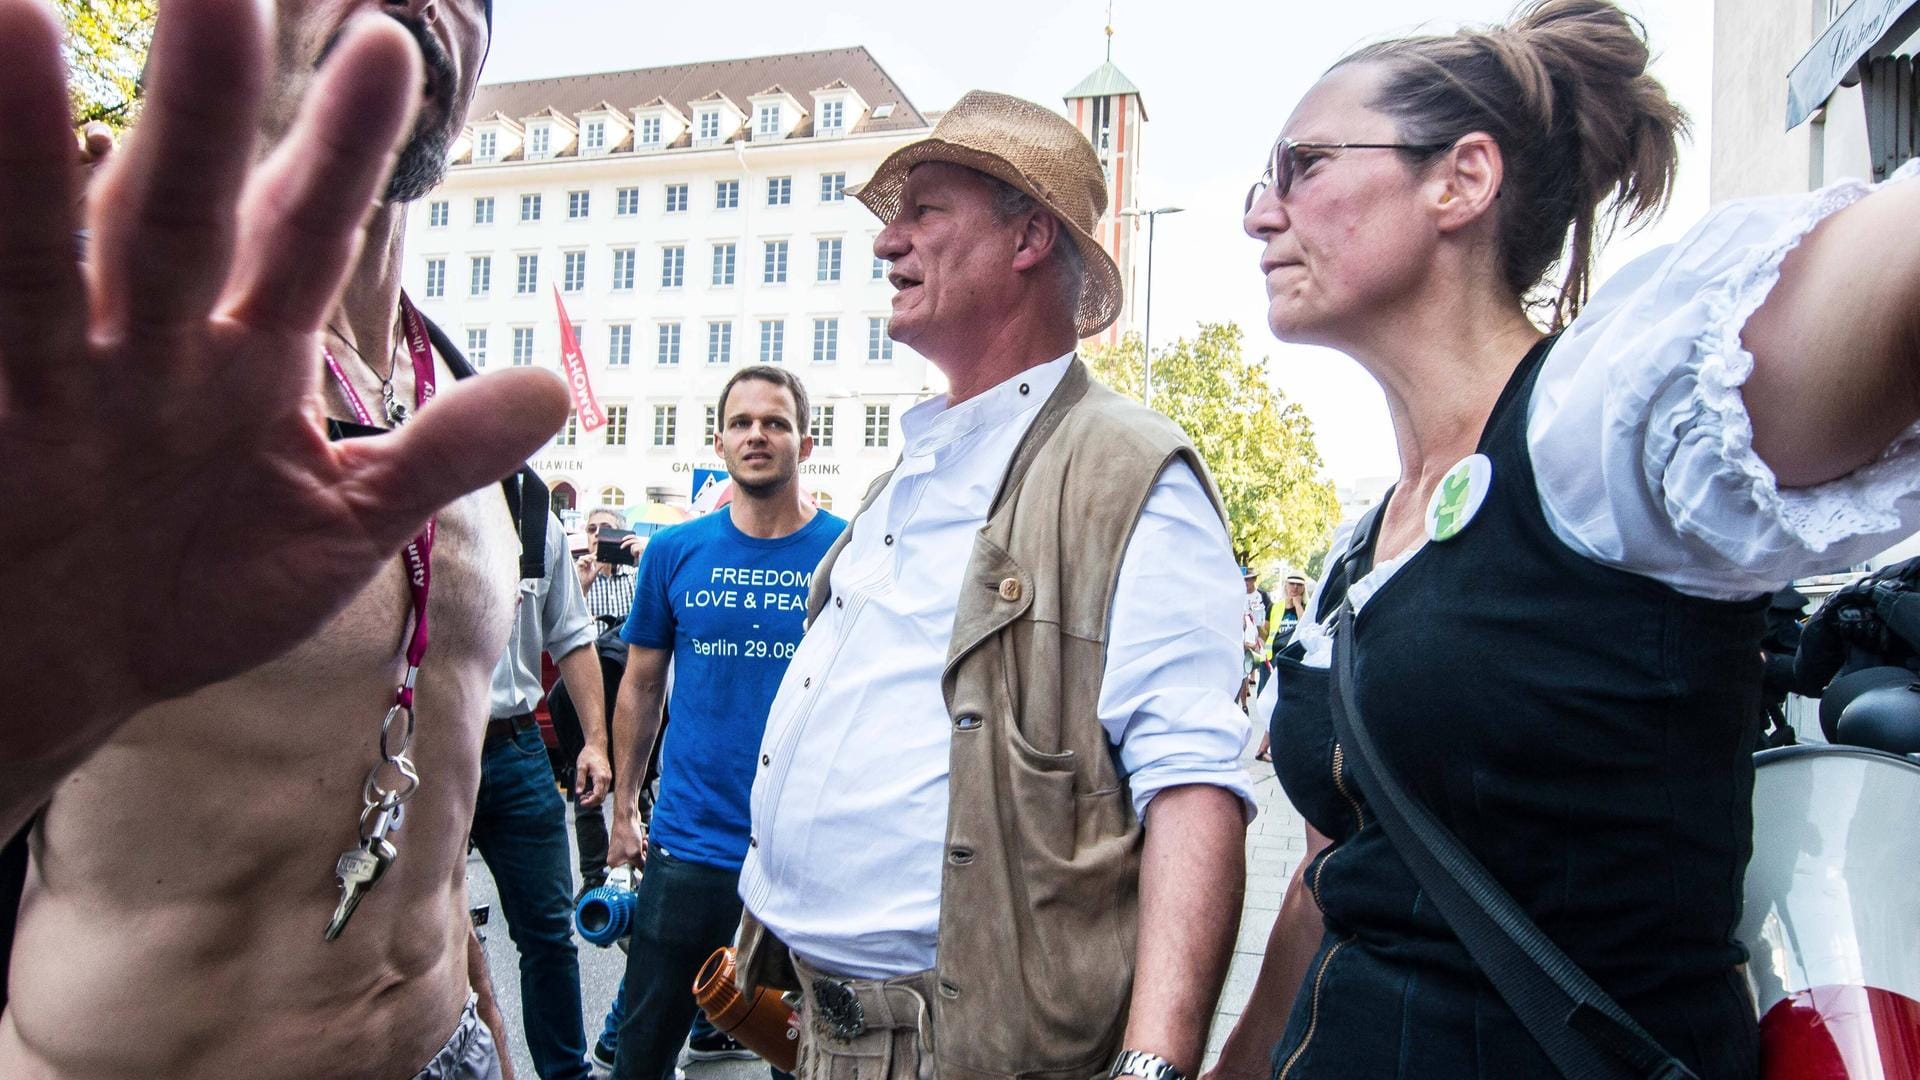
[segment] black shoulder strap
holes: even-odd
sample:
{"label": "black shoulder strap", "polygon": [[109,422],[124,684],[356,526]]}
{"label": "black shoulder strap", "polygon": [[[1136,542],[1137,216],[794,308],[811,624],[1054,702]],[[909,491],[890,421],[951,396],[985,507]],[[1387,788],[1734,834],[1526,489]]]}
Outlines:
{"label": "black shoulder strap", "polygon": [[[521,540],[520,578],[542,578],[546,575],[545,540],[550,502],[550,491],[529,466],[525,465],[502,481],[503,491]],[[423,314],[430,341],[458,380],[472,377],[477,373],[461,351],[435,322]]]}
{"label": "black shoulder strap", "polygon": [[1336,616],[1331,709],[1336,736],[1364,768],[1359,780],[1391,843],[1474,960],[1557,1069],[1567,1080],[1696,1080],[1694,1073],[1660,1046],[1526,915],[1520,906],[1427,807],[1408,794],[1386,766],[1358,708],[1355,689],[1354,613],[1350,602],[1343,600]]}

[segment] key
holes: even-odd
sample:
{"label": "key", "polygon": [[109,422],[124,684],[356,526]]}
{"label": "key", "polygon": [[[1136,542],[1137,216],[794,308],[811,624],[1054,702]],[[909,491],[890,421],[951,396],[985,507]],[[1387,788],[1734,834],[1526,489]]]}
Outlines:
{"label": "key", "polygon": [[330,941],[337,939],[361,901],[377,882],[397,855],[397,849],[385,837],[394,824],[395,813],[387,810],[379,815],[369,837],[356,847],[343,853],[337,861],[335,872],[342,894],[325,932],[325,940]]}

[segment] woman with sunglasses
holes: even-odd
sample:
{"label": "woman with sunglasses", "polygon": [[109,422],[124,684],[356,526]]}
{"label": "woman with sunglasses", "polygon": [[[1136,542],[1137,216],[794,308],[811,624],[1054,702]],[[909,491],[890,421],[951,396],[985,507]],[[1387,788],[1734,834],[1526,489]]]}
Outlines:
{"label": "woman with sunglasses", "polygon": [[[1705,1080],[1757,1075],[1756,1020],[1733,936],[1750,842],[1752,765],[1764,596],[1793,577],[1861,561],[1920,527],[1920,185],[1912,162],[1878,189],[1858,184],[1719,208],[1679,243],[1636,260],[1588,298],[1592,258],[1612,217],[1652,218],[1667,200],[1686,119],[1652,77],[1640,28],[1606,0],[1534,0],[1501,28],[1369,45],[1338,63],[1296,107],[1246,208],[1245,229],[1259,242],[1275,335],[1345,351],[1377,379],[1388,399],[1403,471],[1382,512],[1352,543],[1339,538],[1318,598],[1282,658],[1271,748],[1283,785],[1309,824],[1308,850],[1283,904],[1252,999],[1225,1047],[1214,1077],[1537,1077],[1559,1072],[1457,938],[1379,824],[1373,771],[1383,767],[1461,841],[1530,919],[1667,1052]],[[1380,760],[1361,762],[1336,736],[1328,682],[1337,620],[1352,658],[1352,711],[1363,717]]]}

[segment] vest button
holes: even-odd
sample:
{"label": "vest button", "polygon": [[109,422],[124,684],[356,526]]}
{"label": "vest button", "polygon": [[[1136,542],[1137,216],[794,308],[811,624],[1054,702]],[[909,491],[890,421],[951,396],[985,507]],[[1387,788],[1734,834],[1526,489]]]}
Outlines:
{"label": "vest button", "polygon": [[982,726],[982,720],[978,714],[970,713],[963,713],[956,718],[954,722],[956,728],[965,731],[976,730]]}
{"label": "vest button", "polygon": [[974,853],[971,849],[956,847],[949,852],[949,861],[958,866],[970,864],[974,858]]}
{"label": "vest button", "polygon": [[998,593],[1002,600],[1010,602],[1018,601],[1022,594],[1022,587],[1020,581],[1013,577],[1008,577],[1001,582],[998,587]]}

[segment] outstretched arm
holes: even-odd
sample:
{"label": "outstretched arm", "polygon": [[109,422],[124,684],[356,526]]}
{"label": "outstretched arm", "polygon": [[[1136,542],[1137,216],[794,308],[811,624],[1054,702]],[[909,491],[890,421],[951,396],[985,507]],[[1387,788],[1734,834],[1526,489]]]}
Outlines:
{"label": "outstretched arm", "polygon": [[[83,270],[74,241],[78,185],[58,24],[38,0],[0,0],[0,316],[0,589],[10,613],[0,630],[0,835],[12,831],[67,773],[140,709],[242,673],[286,651],[336,613],[439,507],[508,473],[564,419],[565,389],[548,373],[499,373],[449,390],[398,434],[333,446],[321,426],[318,334],[361,247],[364,229],[412,118],[421,78],[417,46],[393,20],[370,14],[353,23],[314,82],[289,136],[264,162],[255,156],[271,46],[264,7],[249,0],[172,0],[163,7],[149,65],[148,99],[138,131],[110,159],[90,202],[92,242]],[[142,523],[144,558],[97,563],[59,525],[84,519],[102,504]]]}
{"label": "outstretched arm", "polygon": [[1806,487],[1839,478],[1870,462],[1920,417],[1920,177],[1886,186],[1824,220],[1782,261],[1778,283],[1743,329],[1742,340],[1754,357],[1754,370],[1742,390],[1753,428],[1753,447],[1784,487]]}

